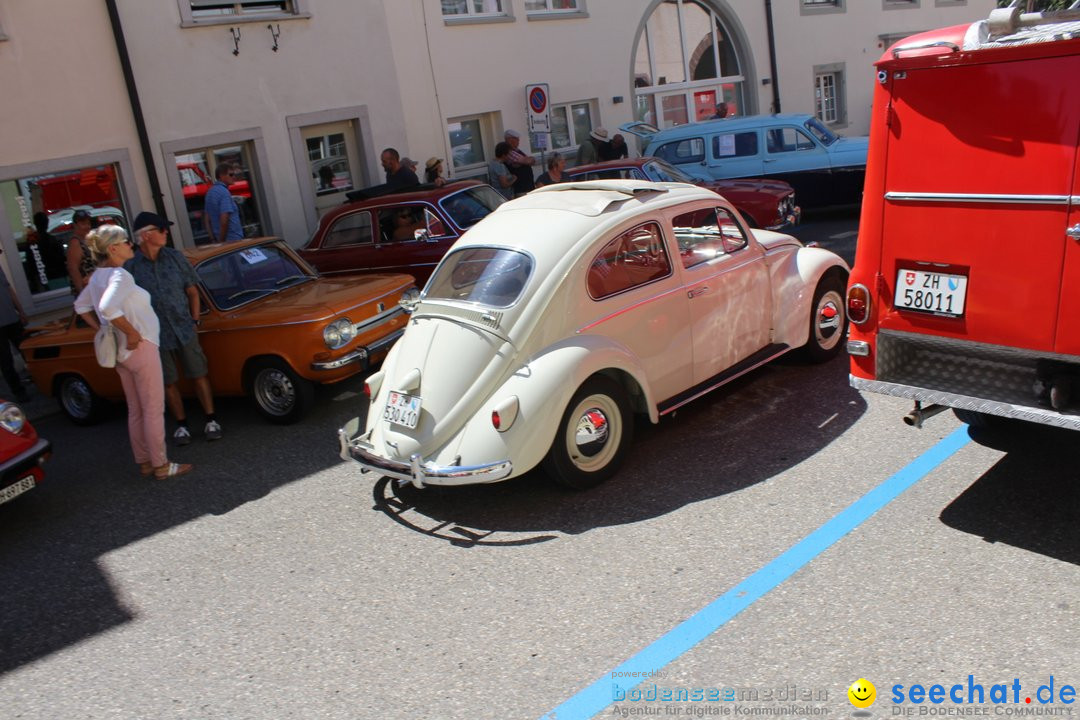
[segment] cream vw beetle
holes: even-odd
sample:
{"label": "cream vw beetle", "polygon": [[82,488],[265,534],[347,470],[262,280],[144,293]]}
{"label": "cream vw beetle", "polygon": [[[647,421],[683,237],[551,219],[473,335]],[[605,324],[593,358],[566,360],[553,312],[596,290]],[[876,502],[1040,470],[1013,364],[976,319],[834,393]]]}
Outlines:
{"label": "cream vw beetle", "polygon": [[840,350],[846,323],[843,298],[848,268],[839,256],[775,232],[748,229],[728,202],[713,192],[687,184],[613,180],[549,185],[499,207],[455,243],[413,305],[408,329],[367,384],[370,399],[365,430],[357,417],[339,431],[342,458],[356,460],[366,471],[423,486],[494,482],[522,474],[540,464],[558,483],[587,489],[615,473],[632,440],[632,412],[647,414],[653,422],[704,393],[792,349],[802,347],[810,358],[825,361]]}

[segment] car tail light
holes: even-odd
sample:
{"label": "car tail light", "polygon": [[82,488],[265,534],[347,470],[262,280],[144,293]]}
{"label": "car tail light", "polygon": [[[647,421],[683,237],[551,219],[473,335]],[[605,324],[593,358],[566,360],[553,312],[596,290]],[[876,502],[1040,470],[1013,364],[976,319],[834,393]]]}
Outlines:
{"label": "car tail light", "polygon": [[494,428],[499,432],[506,432],[512,425],[516,419],[519,409],[518,398],[514,396],[506,398],[496,405],[491,414],[491,421]]}
{"label": "car tail light", "polygon": [[384,372],[381,370],[369,375],[364,384],[364,393],[368,396],[369,401],[373,402],[378,394],[385,376]]}
{"label": "car tail light", "polygon": [[862,284],[855,284],[849,288],[847,297],[848,317],[851,322],[857,324],[863,324],[869,319],[870,315],[871,300],[868,289]]}

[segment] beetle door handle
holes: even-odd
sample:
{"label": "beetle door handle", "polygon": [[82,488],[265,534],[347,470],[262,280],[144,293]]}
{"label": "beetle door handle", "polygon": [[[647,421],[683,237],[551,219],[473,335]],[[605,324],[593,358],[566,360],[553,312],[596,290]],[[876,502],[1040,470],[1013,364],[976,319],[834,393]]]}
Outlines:
{"label": "beetle door handle", "polygon": [[1078,240],[1080,240],[1080,223],[1077,224],[1067,229],[1066,233],[1068,237]]}
{"label": "beetle door handle", "polygon": [[698,286],[688,291],[688,298],[693,298],[697,296],[701,295],[707,292],[709,288],[706,286]]}

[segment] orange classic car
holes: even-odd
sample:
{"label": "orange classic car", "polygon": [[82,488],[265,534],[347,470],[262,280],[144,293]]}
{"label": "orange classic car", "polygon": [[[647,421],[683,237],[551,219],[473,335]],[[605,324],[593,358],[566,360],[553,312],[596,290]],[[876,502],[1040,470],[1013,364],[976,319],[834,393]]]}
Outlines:
{"label": "orange classic car", "polygon": [[[408,317],[397,303],[418,294],[412,277],[397,273],[338,279],[323,278],[282,241],[271,237],[223,244],[206,245],[184,251],[198,277],[203,309],[198,337],[207,356],[215,395],[251,395],[259,412],[271,422],[283,424],[299,421],[314,401],[314,385],[338,382],[366,369],[383,355],[402,333]],[[69,319],[39,329],[23,342],[21,350],[37,388],[55,394],[66,416],[83,425],[97,420],[107,400],[122,400],[123,392],[117,371],[98,366],[93,349],[93,331],[76,315]],[[186,395],[193,390],[182,377],[180,387]]]}

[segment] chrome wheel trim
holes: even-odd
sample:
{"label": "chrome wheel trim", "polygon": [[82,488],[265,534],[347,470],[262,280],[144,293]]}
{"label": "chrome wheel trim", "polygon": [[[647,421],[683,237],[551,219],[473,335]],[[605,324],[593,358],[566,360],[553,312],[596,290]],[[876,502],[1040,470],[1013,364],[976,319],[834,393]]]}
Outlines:
{"label": "chrome wheel trim", "polygon": [[834,290],[829,290],[820,298],[814,311],[814,332],[817,345],[824,350],[830,350],[838,344],[842,339],[844,320],[843,298]]}
{"label": "chrome wheel trim", "polygon": [[254,380],[253,393],[258,404],[269,413],[275,416],[282,416],[291,411],[297,400],[297,391],[290,377],[280,369],[274,368],[266,368],[259,371]]}
{"label": "chrome wheel trim", "polygon": [[60,392],[60,401],[65,411],[69,416],[80,419],[85,419],[90,416],[93,403],[93,395],[87,383],[82,378],[70,377],[62,381]]}
{"label": "chrome wheel trim", "polygon": [[575,467],[583,472],[596,472],[607,466],[615,456],[621,443],[622,433],[622,417],[617,403],[609,396],[602,394],[595,394],[586,397],[576,404],[569,416],[570,420],[564,430],[567,455]]}

